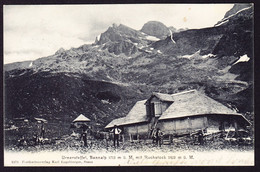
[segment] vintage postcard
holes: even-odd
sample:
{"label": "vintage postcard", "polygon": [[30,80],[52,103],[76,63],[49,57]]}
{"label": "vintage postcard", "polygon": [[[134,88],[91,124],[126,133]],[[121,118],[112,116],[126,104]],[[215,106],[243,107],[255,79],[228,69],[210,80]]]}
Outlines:
{"label": "vintage postcard", "polygon": [[55,5],[3,5],[4,30],[4,167],[17,166],[255,166],[254,149],[253,54],[253,38],[254,3],[217,4],[173,4]]}

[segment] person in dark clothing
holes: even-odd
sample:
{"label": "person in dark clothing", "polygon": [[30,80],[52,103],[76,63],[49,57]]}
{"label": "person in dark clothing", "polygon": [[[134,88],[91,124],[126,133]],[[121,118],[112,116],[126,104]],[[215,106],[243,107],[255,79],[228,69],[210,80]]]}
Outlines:
{"label": "person in dark clothing", "polygon": [[163,134],[159,128],[158,127],[155,133],[156,144],[158,147],[158,144],[161,148],[161,143]]}
{"label": "person in dark clothing", "polygon": [[202,145],[204,144],[203,132],[201,131],[198,136],[198,140],[201,146]]}
{"label": "person in dark clothing", "polygon": [[87,130],[86,130],[82,133],[81,138],[83,140],[85,148],[86,147],[88,147],[87,142]]}
{"label": "person in dark clothing", "polygon": [[156,135],[155,134],[157,130],[155,129],[151,129],[151,133],[152,141],[153,145],[156,141]]}
{"label": "person in dark clothing", "polygon": [[82,128],[82,132],[85,132],[88,128],[88,126],[84,124],[80,127]]}
{"label": "person in dark clothing", "polygon": [[45,131],[44,124],[42,123],[40,136],[41,136],[43,139],[45,135]]}
{"label": "person in dark clothing", "polygon": [[116,143],[117,143],[117,147],[119,147],[119,134],[121,133],[121,129],[118,128],[116,124],[113,129],[112,130],[112,131],[114,135],[114,147],[116,147]]}
{"label": "person in dark clothing", "polygon": [[39,144],[39,138],[37,134],[36,133],[33,137],[34,144],[37,145]]}
{"label": "person in dark clothing", "polygon": [[22,136],[18,141],[18,146],[26,146],[27,144],[27,143],[24,136]]}

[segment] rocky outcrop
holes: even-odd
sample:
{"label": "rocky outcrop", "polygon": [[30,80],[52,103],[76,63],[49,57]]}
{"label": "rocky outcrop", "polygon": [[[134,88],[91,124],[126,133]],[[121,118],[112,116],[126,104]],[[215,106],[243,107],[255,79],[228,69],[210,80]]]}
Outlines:
{"label": "rocky outcrop", "polygon": [[235,4],[228,12],[227,11],[224,17],[225,18],[226,18],[237,13],[237,12],[242,10],[243,9],[250,7],[252,7],[252,4],[244,3],[239,3]]}
{"label": "rocky outcrop", "polygon": [[166,38],[168,39],[158,41],[153,44],[153,47],[167,54],[182,55],[188,54],[192,54],[200,50],[201,54],[202,55],[211,53],[216,55],[217,54],[220,56],[234,56],[238,57],[246,54],[252,57],[253,37],[253,9],[249,7],[234,15],[230,14],[228,19],[225,19],[225,21],[221,21],[214,27],[199,29],[195,29],[183,31],[178,33],[174,33],[172,37],[176,44],[172,43],[170,36]]}
{"label": "rocky outcrop", "polygon": [[170,34],[169,30],[170,29],[166,27],[163,23],[156,21],[150,21],[146,23],[145,23],[141,30],[141,32],[145,33],[149,35],[154,36],[160,39],[163,39]]}

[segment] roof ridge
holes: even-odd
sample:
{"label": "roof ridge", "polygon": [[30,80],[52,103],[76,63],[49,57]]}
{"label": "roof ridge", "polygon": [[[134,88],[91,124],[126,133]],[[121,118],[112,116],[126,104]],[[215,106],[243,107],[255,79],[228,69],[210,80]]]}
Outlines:
{"label": "roof ridge", "polygon": [[152,92],[153,96],[155,94],[162,94],[166,95],[170,95],[172,94],[164,93],[156,92]]}
{"label": "roof ridge", "polygon": [[193,90],[189,90],[176,93],[170,95],[173,96],[182,94],[186,94],[192,92],[199,92],[195,89],[191,89]]}
{"label": "roof ridge", "polygon": [[73,120],[73,122],[79,121],[81,120],[92,121],[84,115],[82,114],[81,113],[78,117]]}
{"label": "roof ridge", "polygon": [[148,99],[144,99],[142,100],[136,101],[135,105],[138,101],[139,102],[148,101],[146,100]]}

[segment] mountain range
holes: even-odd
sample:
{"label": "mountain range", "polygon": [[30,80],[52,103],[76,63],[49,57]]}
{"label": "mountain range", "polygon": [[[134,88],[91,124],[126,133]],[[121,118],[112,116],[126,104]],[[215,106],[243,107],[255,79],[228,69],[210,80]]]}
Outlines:
{"label": "mountain range", "polygon": [[146,99],[150,96],[152,92],[175,93],[183,90],[196,89],[202,90],[209,96],[229,107],[235,109],[239,112],[244,114],[248,119],[252,119],[253,107],[253,14],[253,5],[236,4],[232,9],[227,12],[224,18],[212,27],[197,29],[177,30],[173,27],[167,27],[159,21],[150,21],[144,24],[141,30],[136,30],[122,24],[118,25],[114,24],[98,36],[93,44],[87,44],[69,50],[59,49],[55,54],[30,61],[8,64],[4,65],[5,81],[5,117],[6,121],[18,118],[32,119],[34,117],[42,117],[55,123],[61,121],[68,124],[81,113],[93,121],[96,126],[103,127],[113,119],[126,115],[136,101]]}

